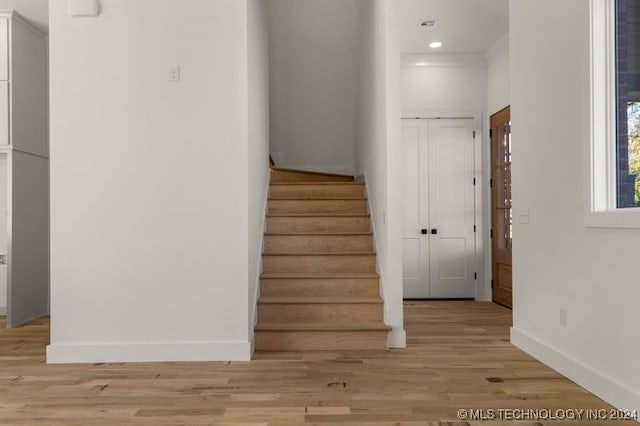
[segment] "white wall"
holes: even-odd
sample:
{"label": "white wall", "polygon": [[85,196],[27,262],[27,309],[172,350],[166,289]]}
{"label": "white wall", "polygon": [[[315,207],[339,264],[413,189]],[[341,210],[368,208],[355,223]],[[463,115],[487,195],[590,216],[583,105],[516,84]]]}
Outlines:
{"label": "white wall", "polygon": [[[620,408],[640,410],[640,341],[638,337],[640,288],[638,277],[638,246],[640,230],[586,228],[583,222],[584,190],[583,158],[588,152],[590,118],[589,105],[589,2],[582,0],[511,0],[510,18],[513,140],[513,199],[515,214],[513,263],[514,277],[514,320],[512,342],[605,400]],[[530,225],[520,224],[517,219],[523,210],[530,211]],[[567,309],[567,326],[560,325],[560,308]],[[567,22],[573,23],[568,31]]]}
{"label": "white wall", "polygon": [[[480,55],[430,55],[406,54],[402,56],[401,85],[402,112],[404,117],[411,117],[415,114],[426,116],[460,116],[475,117],[483,112],[486,106],[487,90],[487,73],[484,58]],[[419,66],[415,64],[428,64]]]}
{"label": "white wall", "polygon": [[[101,0],[102,12],[98,18],[72,18],[66,14],[67,1],[57,0],[50,2],[51,136],[52,327],[47,362],[142,361],[248,359],[250,355],[248,312],[248,144],[247,3],[239,0],[190,0],[188,8],[180,0]],[[181,66],[181,82],[169,83],[169,68]]]}
{"label": "white wall", "polygon": [[249,335],[253,337],[253,330],[256,319],[256,303],[259,285],[259,277],[261,270],[261,258],[265,219],[266,199],[268,187],[270,170],[268,165],[269,149],[269,70],[267,13],[265,0],[248,0],[248,37],[249,115],[249,183],[248,188],[249,222],[249,268],[248,272],[249,318]]}
{"label": "white wall", "polygon": [[501,38],[487,51],[485,55],[487,62],[487,109],[488,117],[492,115],[506,107],[510,104],[510,63],[509,40],[509,35],[507,33]]}
{"label": "white wall", "polygon": [[48,0],[0,0],[0,10],[5,11],[14,10],[22,15],[39,29],[45,31],[48,29]]}
{"label": "white wall", "polygon": [[356,88],[358,83],[357,66],[357,22],[361,0],[269,0],[270,17],[271,151],[278,166],[282,166],[352,174],[354,167],[354,157],[356,133]]}
{"label": "white wall", "polygon": [[356,175],[365,177],[373,226],[375,233],[376,249],[383,296],[385,301],[385,322],[394,328],[389,335],[389,346],[394,347],[406,347],[406,336],[403,325],[401,231],[400,190],[398,178],[401,174],[398,147],[400,139],[399,67],[400,61],[395,6],[392,0],[363,1],[359,25],[361,29],[359,67],[356,163]]}

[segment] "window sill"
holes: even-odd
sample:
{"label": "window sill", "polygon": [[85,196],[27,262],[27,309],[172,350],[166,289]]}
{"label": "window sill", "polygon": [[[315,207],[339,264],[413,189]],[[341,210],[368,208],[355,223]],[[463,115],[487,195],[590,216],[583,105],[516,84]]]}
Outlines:
{"label": "window sill", "polygon": [[640,208],[631,208],[627,209],[621,209],[608,211],[592,212],[588,212],[585,216],[585,226],[589,228],[608,228],[631,229],[640,229]]}

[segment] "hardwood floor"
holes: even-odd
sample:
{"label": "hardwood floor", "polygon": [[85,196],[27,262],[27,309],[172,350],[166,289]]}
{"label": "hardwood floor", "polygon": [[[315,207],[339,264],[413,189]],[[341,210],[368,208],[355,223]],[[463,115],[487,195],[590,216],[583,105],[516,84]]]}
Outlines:
{"label": "hardwood floor", "polygon": [[[409,302],[404,305],[409,348],[385,352],[327,352],[257,353],[253,362],[210,363],[111,364],[48,366],[44,363],[45,346],[48,341],[48,320],[41,320],[17,330],[4,330],[4,320],[0,320],[0,425],[292,425],[296,424],[443,425],[507,425],[513,421],[459,421],[457,414],[458,409],[567,409],[611,408],[603,402],[509,344],[510,311],[495,305],[470,302]],[[635,424],[621,421],[583,421],[577,422],[551,421],[525,421],[519,425],[556,425],[571,424],[596,425]]]}

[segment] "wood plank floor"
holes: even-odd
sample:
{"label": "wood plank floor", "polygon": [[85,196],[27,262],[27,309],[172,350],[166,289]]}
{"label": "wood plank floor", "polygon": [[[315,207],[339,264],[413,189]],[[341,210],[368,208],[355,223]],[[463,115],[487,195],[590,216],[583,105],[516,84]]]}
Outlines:
{"label": "wood plank floor", "polygon": [[[456,413],[460,409],[565,409],[611,408],[600,400],[509,344],[510,311],[495,305],[470,302],[407,302],[405,308],[408,349],[385,352],[332,353],[257,353],[253,362],[211,363],[167,363],[48,366],[44,363],[45,346],[48,342],[48,320],[41,320],[17,330],[4,330],[4,320],[0,320],[0,425],[286,425],[305,424],[328,425],[503,425],[515,423],[507,419],[491,421],[461,421]],[[576,422],[554,421],[524,421],[519,425],[556,425],[571,424],[596,425],[635,424],[621,421],[583,421]]]}

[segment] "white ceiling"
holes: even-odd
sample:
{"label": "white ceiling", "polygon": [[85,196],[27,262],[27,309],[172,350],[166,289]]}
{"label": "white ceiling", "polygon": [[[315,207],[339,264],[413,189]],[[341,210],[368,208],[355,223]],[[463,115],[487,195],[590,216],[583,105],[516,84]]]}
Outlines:
{"label": "white ceiling", "polygon": [[39,28],[46,31],[48,28],[48,0],[0,0],[0,10],[7,10],[12,9],[18,12],[28,20]]}
{"label": "white ceiling", "polygon": [[[508,32],[508,0],[397,0],[399,7],[400,41],[402,53],[484,53],[503,35]],[[435,19],[439,21],[434,28],[421,28],[419,22],[424,19]],[[439,49],[429,49],[428,43],[436,40],[441,41],[444,45]]]}

